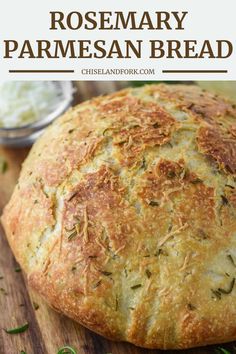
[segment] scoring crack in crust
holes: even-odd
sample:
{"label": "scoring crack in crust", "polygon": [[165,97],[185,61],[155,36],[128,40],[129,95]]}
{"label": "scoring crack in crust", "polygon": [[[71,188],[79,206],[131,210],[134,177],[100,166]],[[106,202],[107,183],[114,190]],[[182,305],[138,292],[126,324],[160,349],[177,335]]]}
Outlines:
{"label": "scoring crack in crust", "polygon": [[[57,310],[64,313],[91,329],[111,339],[128,341],[141,346],[152,348],[184,348],[234,339],[236,329],[234,305],[236,300],[235,289],[226,294],[236,275],[234,256],[236,263],[235,216],[236,194],[234,149],[235,145],[235,111],[230,103],[196,88],[181,86],[152,85],[139,89],[130,89],[108,96],[96,98],[75,108],[55,122],[35,145],[24,165],[19,182],[2,218],[9,241],[16,257],[28,274],[29,283]],[[188,139],[195,139],[186,145],[174,133],[182,132],[189,125],[194,132]],[[227,324],[222,320],[226,310],[228,314]],[[212,169],[212,159],[217,163],[218,169]],[[191,158],[190,149],[194,150],[194,164]],[[227,289],[223,293],[216,289]]]}

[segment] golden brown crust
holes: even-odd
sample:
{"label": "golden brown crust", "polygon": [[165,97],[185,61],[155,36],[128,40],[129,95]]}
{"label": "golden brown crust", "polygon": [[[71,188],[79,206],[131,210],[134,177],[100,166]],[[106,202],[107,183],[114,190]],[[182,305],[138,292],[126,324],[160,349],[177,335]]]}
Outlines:
{"label": "golden brown crust", "polygon": [[198,137],[197,141],[198,141],[199,150],[211,157],[227,172],[234,174],[236,173],[236,140],[234,136],[228,132],[228,134],[223,135],[214,127],[201,127],[198,132]]}
{"label": "golden brown crust", "polygon": [[111,339],[128,341],[140,346],[151,348],[186,348],[236,339],[236,283],[236,113],[235,106],[223,99],[191,86],[153,85],[141,88],[124,90],[109,96],[95,98],[76,107],[54,123],[36,143],[25,163],[17,186],[11,200],[5,209],[2,219],[10,244],[18,260],[27,273],[29,282],[55,309],[64,313],[91,329]]}

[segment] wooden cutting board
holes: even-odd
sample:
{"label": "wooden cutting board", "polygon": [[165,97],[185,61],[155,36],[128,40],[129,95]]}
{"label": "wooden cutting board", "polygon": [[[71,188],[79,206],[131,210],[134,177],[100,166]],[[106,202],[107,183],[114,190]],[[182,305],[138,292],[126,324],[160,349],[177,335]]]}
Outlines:
{"label": "wooden cutting board", "polygon": [[[17,265],[11,252],[3,231],[0,226],[0,354],[20,354],[22,350],[28,354],[57,354],[59,349],[65,345],[69,345],[77,350],[77,354],[142,354],[161,353],[161,351],[157,351],[141,349],[126,343],[115,343],[102,338],[62,315],[57,313],[46,305],[32,290],[27,287],[27,283],[22,272],[17,272]],[[8,149],[0,147],[0,156],[7,160],[8,168],[4,174],[0,173],[0,212],[9,199],[18,177],[20,170],[21,164],[29,152],[29,148],[19,149]],[[75,101],[79,102],[96,95],[112,92],[125,86],[125,83],[117,82],[81,82],[76,84],[79,90]],[[12,335],[5,333],[4,328],[14,328],[29,322],[29,328],[25,333]],[[207,348],[196,349],[180,352],[183,353],[197,353],[201,354],[212,353],[216,353],[215,347],[209,347]],[[233,344],[227,346],[232,352]],[[174,351],[169,351],[166,353],[174,353]]]}

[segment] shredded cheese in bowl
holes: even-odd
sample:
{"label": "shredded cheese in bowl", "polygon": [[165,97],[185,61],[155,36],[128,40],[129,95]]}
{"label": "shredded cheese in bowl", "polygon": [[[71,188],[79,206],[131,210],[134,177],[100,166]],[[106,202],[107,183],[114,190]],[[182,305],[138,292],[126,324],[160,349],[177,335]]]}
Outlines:
{"label": "shredded cheese in bowl", "polygon": [[14,128],[28,125],[38,121],[54,111],[60,102],[61,98],[59,87],[51,81],[9,81],[0,83],[0,128]]}

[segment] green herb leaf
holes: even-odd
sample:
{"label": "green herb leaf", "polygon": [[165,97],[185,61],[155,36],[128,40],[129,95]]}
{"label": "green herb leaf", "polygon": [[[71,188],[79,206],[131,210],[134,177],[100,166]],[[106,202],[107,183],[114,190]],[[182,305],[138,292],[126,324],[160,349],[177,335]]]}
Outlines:
{"label": "green herb leaf", "polygon": [[228,289],[219,288],[215,290],[211,289],[212,292],[215,297],[220,300],[222,296],[222,295],[226,295],[230,294],[233,290],[235,283],[235,279],[234,277],[231,281]]}
{"label": "green herb leaf", "polygon": [[147,276],[149,278],[150,278],[152,274],[147,268],[145,272]]}
{"label": "green herb leaf", "polygon": [[175,171],[170,171],[167,173],[167,177],[171,179],[176,177],[176,175]]}
{"label": "green herb leaf", "polygon": [[223,348],[221,348],[219,347],[216,352],[219,353],[227,354],[231,354],[229,351]]}
{"label": "green herb leaf", "polygon": [[196,309],[196,307],[190,303],[188,303],[187,306],[190,311],[192,311]]}
{"label": "green herb leaf", "polygon": [[139,284],[135,284],[137,285],[131,286],[132,291],[133,290],[135,290],[141,287],[143,285]]}
{"label": "green herb leaf", "polygon": [[142,162],[140,168],[145,169],[147,168],[146,160],[145,157],[143,157]]}
{"label": "green herb leaf", "polygon": [[199,178],[197,178],[189,182],[192,184],[196,184],[203,183],[203,181]]}
{"label": "green herb leaf", "polygon": [[102,281],[100,279],[93,287],[93,289],[95,289],[101,285]]}
{"label": "green herb leaf", "polygon": [[73,348],[69,346],[65,346],[61,348],[60,348],[57,354],[77,354],[77,351]]}
{"label": "green herb leaf", "polygon": [[225,186],[232,189],[235,189],[235,187],[231,185],[227,184]]}
{"label": "green herb leaf", "polygon": [[217,290],[215,290],[211,289],[212,292],[214,296],[215,297],[220,300],[221,298],[221,293]]}
{"label": "green herb leaf", "polygon": [[158,249],[156,253],[155,252],[154,256],[164,255],[162,256],[168,256],[168,255],[167,251],[166,251],[161,248],[159,249]]}
{"label": "green herb leaf", "polygon": [[229,202],[227,198],[223,195],[221,195],[222,203],[224,205],[230,204],[229,203]]}
{"label": "green herb leaf", "polygon": [[149,206],[156,207],[154,206],[159,206],[159,203],[155,201],[153,201],[153,200],[149,202]]}
{"label": "green herb leaf", "polygon": [[17,334],[25,332],[29,327],[29,323],[26,323],[26,324],[20,327],[15,328],[11,329],[4,329],[6,333],[11,334]]}
{"label": "green herb leaf", "polygon": [[233,258],[229,253],[227,256],[227,257],[233,265],[235,268],[236,266],[236,265]]}
{"label": "green herb leaf", "polygon": [[112,128],[109,127],[105,129],[102,134],[103,134],[104,137],[106,133],[106,132]]}
{"label": "green herb leaf", "polygon": [[160,127],[159,123],[154,123],[153,125],[153,129],[154,128],[156,129]]}
{"label": "green herb leaf", "polygon": [[33,306],[35,311],[39,309],[39,305],[35,302],[33,302]]}
{"label": "green herb leaf", "polygon": [[233,278],[230,284],[229,289],[226,289],[218,288],[218,291],[223,294],[230,294],[232,291],[234,287],[235,283],[235,278]]}
{"label": "green herb leaf", "polygon": [[70,201],[79,193],[77,191],[75,192],[71,195],[67,201],[69,202]]}
{"label": "green herb leaf", "polygon": [[116,302],[115,307],[115,311],[117,311],[119,306],[118,296],[116,294]]}
{"label": "green herb leaf", "polygon": [[0,172],[3,174],[7,171],[8,167],[8,165],[7,161],[2,158],[0,158]]}
{"label": "green herb leaf", "polygon": [[108,276],[112,275],[112,272],[105,271],[101,271],[102,274],[106,276]]}
{"label": "green herb leaf", "polygon": [[21,272],[21,268],[20,267],[16,267],[15,270],[15,272],[18,272],[16,273]]}
{"label": "green herb leaf", "polygon": [[21,354],[27,354],[25,351],[21,350],[20,353]]}
{"label": "green herb leaf", "polygon": [[76,230],[72,232],[68,237],[68,241],[70,241],[77,235],[77,231]]}
{"label": "green herb leaf", "polygon": [[1,293],[6,296],[8,295],[7,291],[5,289],[1,287],[0,289],[0,293]]}
{"label": "green herb leaf", "polygon": [[144,85],[150,84],[154,84],[157,82],[153,81],[134,81],[130,82],[131,86],[134,87],[140,87]]}

